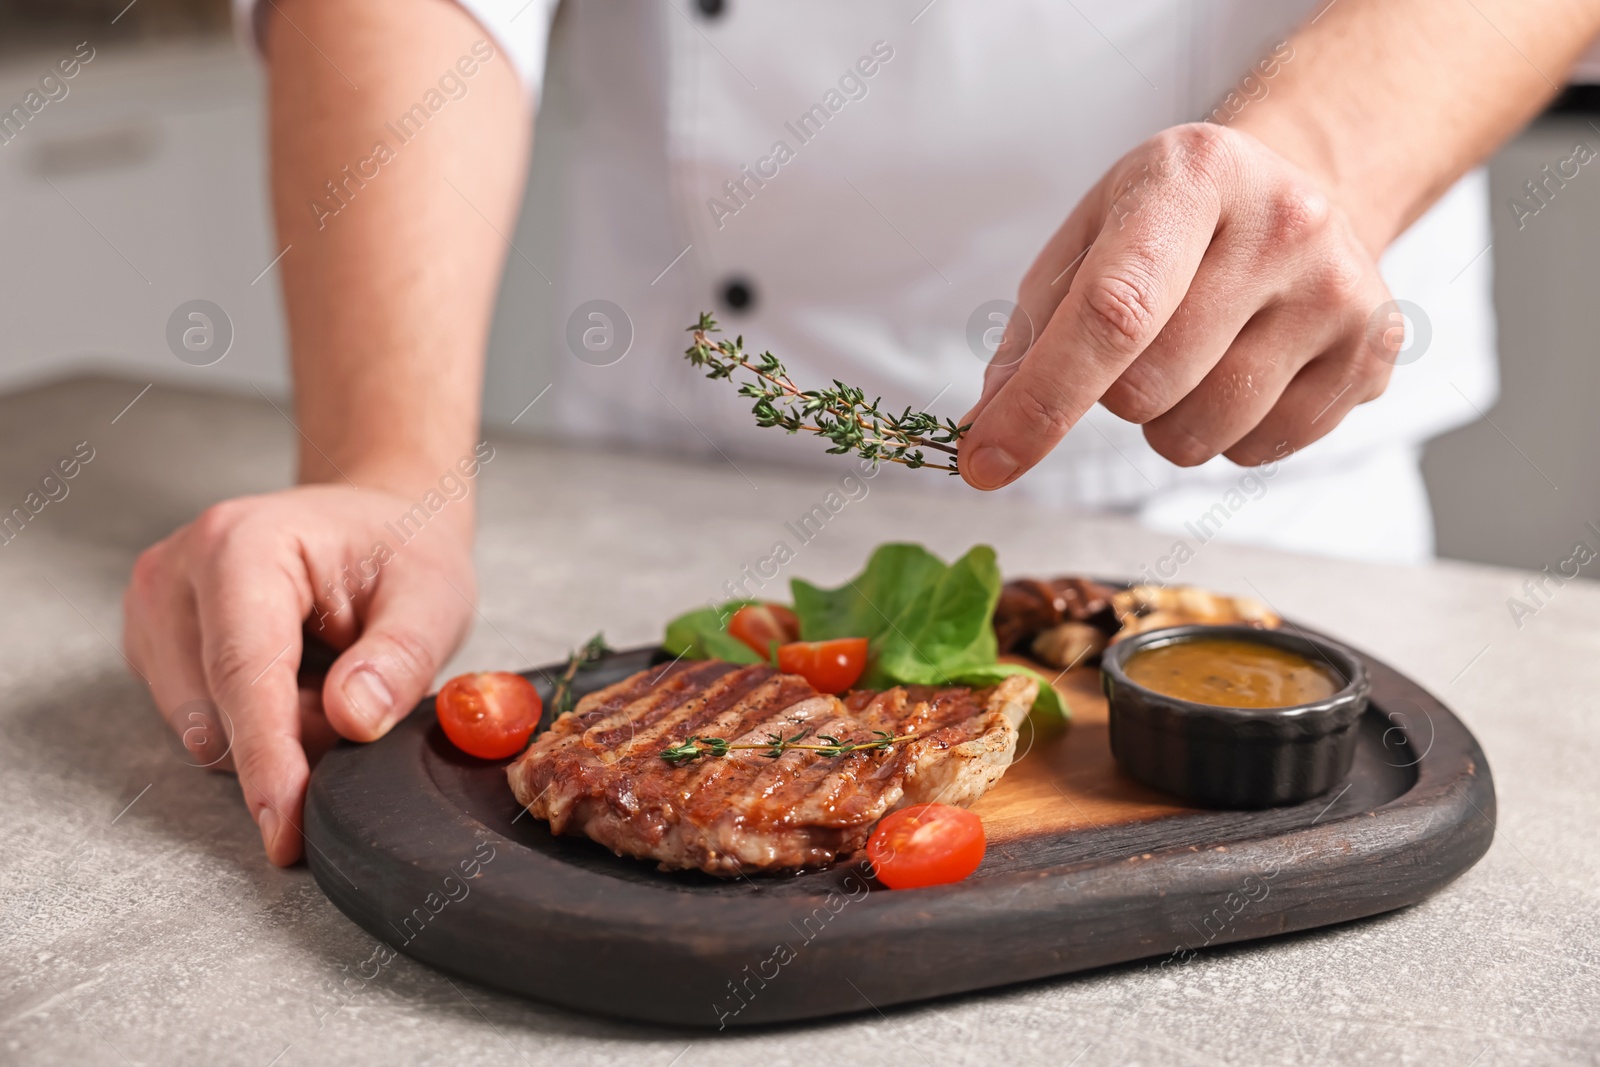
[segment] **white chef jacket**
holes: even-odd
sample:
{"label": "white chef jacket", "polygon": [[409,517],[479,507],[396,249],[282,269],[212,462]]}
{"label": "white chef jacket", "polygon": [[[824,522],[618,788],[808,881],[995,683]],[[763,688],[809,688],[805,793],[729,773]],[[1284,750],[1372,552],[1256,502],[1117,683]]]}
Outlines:
{"label": "white chef jacket", "polygon": [[[566,437],[629,443],[660,451],[831,465],[814,438],[758,429],[730,386],[702,381],[682,358],[686,328],[705,308],[755,348],[776,352],[801,384],[842,379],[886,400],[959,418],[978,397],[984,364],[968,339],[975,309],[1014,296],[1022,273],[1076,203],[1121,155],[1161,129],[1202,118],[1315,7],[1312,0],[1056,0],[863,2],[859,0],[606,0],[460,0],[517,66],[530,92],[553,103],[542,120],[562,123],[559,187],[565,247],[540,253],[561,295],[547,362],[553,385],[537,414]],[[1427,351],[1396,369],[1385,396],[1352,412],[1336,431],[1278,467],[1267,490],[1230,512],[1217,536],[1358,557],[1413,561],[1431,554],[1431,523],[1417,464],[1420,442],[1487,409],[1497,388],[1490,289],[1487,178],[1471,173],[1392,246],[1380,264],[1394,295],[1424,310]],[[1222,458],[1186,471],[1157,456],[1136,427],[1096,406],[1045,462],[1008,489],[1054,506],[1123,510],[1176,533],[1236,487],[1245,473]],[[576,352],[592,300],[607,300],[625,312],[626,356]],[[955,478],[895,469],[882,475],[958,492]],[[1259,75],[1250,96],[1271,95],[1271,78]],[[738,286],[751,298],[742,312],[729,306]]]}

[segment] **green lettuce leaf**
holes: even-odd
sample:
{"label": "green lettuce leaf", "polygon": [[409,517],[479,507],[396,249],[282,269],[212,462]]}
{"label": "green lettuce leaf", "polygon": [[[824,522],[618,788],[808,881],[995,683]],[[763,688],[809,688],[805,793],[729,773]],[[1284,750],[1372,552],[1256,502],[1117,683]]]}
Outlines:
{"label": "green lettuce leaf", "polygon": [[763,663],[763,659],[742,642],[727,634],[727,621],[738,608],[757,602],[749,600],[734,600],[716,607],[706,607],[680,615],[669,623],[662,643],[665,650],[673,656],[691,659],[714,659],[743,664]]}
{"label": "green lettuce leaf", "polygon": [[[1013,674],[1031,674],[1041,683],[1034,708],[1061,718],[1070,714],[1058,692],[1038,673],[1020,665],[998,663],[992,620],[1003,584],[994,551],[988,546],[977,546],[949,565],[918,544],[891,543],[877,547],[862,573],[835,589],[825,589],[796,578],[790,583],[802,640],[815,641],[864,636],[869,641],[869,663],[860,683],[865,688],[884,689],[898,684],[987,687]],[[690,658],[717,658],[738,663],[759,663],[763,659],[726,632],[727,620],[738,608],[755,601],[737,600],[683,614],[669,624],[663,645],[670,654]]]}
{"label": "green lettuce leaf", "polygon": [[939,559],[916,544],[885,544],[875,550],[864,572],[837,590],[823,590],[800,579],[791,580],[794,608],[800,620],[802,640],[810,641],[863,636],[870,638],[886,629],[889,621],[901,617],[948,568]]}
{"label": "green lettuce leaf", "polygon": [[824,640],[840,637],[867,637],[872,654],[862,685],[878,689],[894,684],[950,685],[949,679],[965,668],[994,664],[997,646],[991,622],[1001,583],[994,552],[987,546],[976,546],[954,564],[948,566],[918,544],[886,544],[876,550],[862,573],[836,589],[826,591],[797,578],[790,583],[804,640]]}
{"label": "green lettuce leaf", "polygon": [[1031,676],[1039,681],[1039,690],[1032,709],[1063,719],[1070,718],[1070,709],[1060,694],[1043,674],[1023,665],[1011,663],[995,663],[988,666],[971,669],[951,679],[952,683],[977,688],[981,688],[997,684],[1007,676],[1020,674]]}
{"label": "green lettuce leaf", "polygon": [[993,548],[978,545],[952,564],[946,564],[918,544],[884,544],[875,551],[861,574],[835,589],[823,589],[797,578],[790,583],[803,640],[824,640],[840,637],[868,637],[871,656],[861,684],[868,688],[884,688],[897,684],[988,686],[1011,674],[1031,674],[1041,681],[1035,708],[1064,718],[1068,712],[1058,692],[1041,675],[1023,666],[997,663],[997,643],[991,622],[1003,584]]}

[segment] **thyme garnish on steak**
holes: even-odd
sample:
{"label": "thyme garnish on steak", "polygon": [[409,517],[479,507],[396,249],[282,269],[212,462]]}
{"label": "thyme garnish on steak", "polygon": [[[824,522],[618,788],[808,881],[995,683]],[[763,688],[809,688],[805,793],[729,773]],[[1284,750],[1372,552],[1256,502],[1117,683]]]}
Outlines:
{"label": "thyme garnish on steak", "polygon": [[824,757],[834,757],[855,752],[886,749],[897,743],[913,739],[918,735],[910,734],[897,736],[887,731],[874,731],[874,740],[846,741],[830,735],[818,735],[819,744],[802,743],[811,734],[809,727],[788,738],[777,732],[769,734],[766,743],[730,743],[727,739],[692,735],[683,743],[667,747],[660,752],[661,758],[670,764],[679,765],[705,756],[724,757],[733,751],[744,750],[761,751],[766,758],[776,759],[789,750],[813,751]]}
{"label": "thyme garnish on steak", "polygon": [[574,703],[571,692],[572,685],[579,671],[587,668],[614,650],[607,646],[602,633],[596,633],[579,649],[570,654],[564,671],[553,687],[549,703],[552,716],[559,716],[572,709]]}
{"label": "thyme garnish on steak", "polygon": [[684,354],[696,368],[708,368],[706,378],[732,380],[735,370],[743,370],[754,377],[739,384],[738,394],[754,400],[752,411],[760,427],[780,427],[792,434],[805,430],[832,441],[828,454],[855,453],[874,463],[893,462],[912,468],[924,467],[958,473],[956,463],[929,463],[923,453],[924,448],[956,458],[958,442],[970,427],[907,408],[899,415],[880,410],[881,397],[867,403],[863,390],[835,380],[831,388],[801,390],[792,380],[783,364],[768,351],[757,357],[744,352],[742,337],[712,341],[709,335],[720,331],[712,315],[702,313],[697,324],[689,328],[694,341]]}

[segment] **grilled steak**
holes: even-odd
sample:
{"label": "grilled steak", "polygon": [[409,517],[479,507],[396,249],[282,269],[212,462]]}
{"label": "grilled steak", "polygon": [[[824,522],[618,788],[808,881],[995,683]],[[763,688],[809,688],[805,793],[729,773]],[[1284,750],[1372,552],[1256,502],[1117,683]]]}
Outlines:
{"label": "grilled steak", "polygon": [[[547,820],[555,833],[584,834],[620,854],[657,860],[662,870],[697,868],[718,876],[823,866],[863,847],[874,824],[891,810],[923,801],[970,805],[1001,777],[1012,759],[1018,728],[1038,692],[1035,679],[1016,675],[989,689],[902,687],[880,692],[854,691],[843,699],[819,693],[802,678],[769,668],[700,660],[646,670],[584,698],[507,769],[514,793],[532,815]],[[809,727],[811,740],[826,734],[844,741],[872,740],[875,730],[914,737],[887,747],[830,756],[791,748],[773,759],[759,751],[740,750],[675,766],[662,759],[661,749],[694,736],[723,738],[732,743],[763,743],[772,733],[790,737]]]}

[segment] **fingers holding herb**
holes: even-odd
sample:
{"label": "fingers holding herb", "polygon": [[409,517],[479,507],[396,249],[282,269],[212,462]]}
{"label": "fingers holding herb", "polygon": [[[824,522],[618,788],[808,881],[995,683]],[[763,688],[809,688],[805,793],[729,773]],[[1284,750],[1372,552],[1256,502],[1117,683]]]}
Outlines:
{"label": "fingers holding herb", "polygon": [[[881,410],[881,397],[867,402],[864,391],[835,380],[830,388],[802,390],[795,383],[782,363],[768,351],[754,357],[744,350],[743,338],[713,340],[709,335],[720,331],[713,316],[702,312],[697,324],[689,328],[694,340],[684,355],[694,366],[707,370],[706,378],[734,380],[735,371],[744,371],[749,377],[738,385],[738,394],[754,401],[752,408],[758,427],[780,427],[792,434],[805,430],[830,440],[829,454],[855,454],[874,463],[895,462],[911,468],[926,467],[957,474],[958,443],[970,427],[907,408],[899,415]],[[923,450],[930,450],[952,458],[947,462],[930,462]]]}

